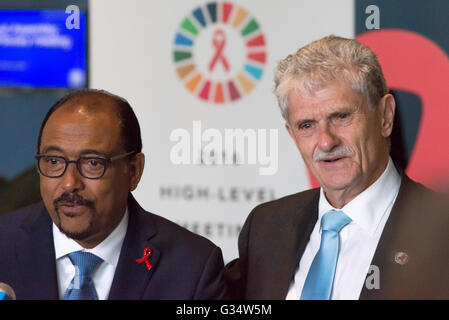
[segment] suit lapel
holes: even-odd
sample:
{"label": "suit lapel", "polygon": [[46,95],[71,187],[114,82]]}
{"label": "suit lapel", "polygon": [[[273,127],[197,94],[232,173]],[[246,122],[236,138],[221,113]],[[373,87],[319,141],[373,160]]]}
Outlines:
{"label": "suit lapel", "polygon": [[[137,203],[130,194],[129,207],[130,216],[126,235],[122,247],[118,263],[109,295],[109,300],[126,299],[137,300],[142,298],[150,280],[157,266],[160,256],[160,250],[151,243],[151,238],[153,238],[157,232],[155,225],[151,222],[151,218]],[[151,255],[148,260],[151,265],[149,271],[145,263],[139,264],[136,260],[143,257],[144,248],[151,248]]]}
{"label": "suit lapel", "polygon": [[[275,225],[272,231],[278,233],[271,238],[271,248],[268,248],[267,253],[273,257],[268,260],[266,268],[266,279],[275,279],[275,281],[267,281],[266,292],[264,296],[274,299],[284,299],[287,294],[290,284],[298,267],[299,263],[309,239],[314,226],[318,218],[318,209],[319,191],[312,194],[311,199],[301,208],[297,206],[292,210],[284,213],[280,212],[279,215],[285,215],[279,224],[284,226],[280,232]],[[283,235],[279,240],[279,232]],[[279,241],[272,241],[277,238]]]}
{"label": "suit lapel", "polygon": [[52,222],[48,213],[42,205],[42,209],[39,213],[28,216],[21,228],[25,230],[25,235],[24,239],[16,244],[17,265],[23,278],[24,293],[23,298],[18,295],[17,299],[40,299],[45,300],[54,299],[58,299],[58,291],[56,271],[55,253],[52,232]]}
{"label": "suit lapel", "polygon": [[[406,286],[404,286],[407,277],[415,278],[417,274],[410,274],[411,270],[408,265],[395,262],[395,255],[401,252],[408,252],[411,248],[417,234],[413,230],[419,230],[419,222],[416,222],[412,213],[416,204],[413,203],[413,183],[408,177],[403,174],[399,192],[383,231],[370,266],[375,266],[379,269],[380,289],[371,288],[370,290],[364,282],[359,299],[390,299],[395,297],[405,297],[407,292],[401,292]],[[408,286],[412,285],[409,281]]]}

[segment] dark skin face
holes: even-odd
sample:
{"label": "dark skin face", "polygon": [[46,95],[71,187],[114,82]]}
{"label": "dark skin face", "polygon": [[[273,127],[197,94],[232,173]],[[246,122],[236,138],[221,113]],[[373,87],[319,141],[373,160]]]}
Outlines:
{"label": "dark skin face", "polygon": [[[43,200],[52,220],[61,231],[85,248],[92,248],[99,244],[112,232],[122,219],[125,211],[129,192],[136,188],[142,174],[144,165],[144,155],[140,153],[134,157],[117,160],[108,164],[107,169],[103,177],[95,180],[84,178],[79,172],[75,164],[69,164],[63,176],[58,178],[50,178],[40,175],[40,187]],[[100,98],[84,97],[83,99],[68,103],[54,112],[48,120],[43,131],[39,153],[57,156],[63,156],[70,160],[76,160],[81,156],[99,156],[108,158],[125,153],[122,144],[120,122],[115,113],[113,102],[108,98]]]}

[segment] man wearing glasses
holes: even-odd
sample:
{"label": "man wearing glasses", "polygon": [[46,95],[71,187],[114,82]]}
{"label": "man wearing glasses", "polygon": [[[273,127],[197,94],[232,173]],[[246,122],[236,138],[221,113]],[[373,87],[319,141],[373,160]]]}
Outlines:
{"label": "man wearing glasses", "polygon": [[139,123],[132,109],[126,100],[104,91],[92,90],[83,90],[66,95],[50,109],[43,121],[39,135],[36,158],[40,179],[40,188],[43,202],[0,217],[0,281],[8,284],[14,289],[18,299],[223,299],[225,289],[222,276],[223,262],[221,250],[209,241],[141,208],[131,194],[136,188],[143,172],[145,159],[143,154]]}

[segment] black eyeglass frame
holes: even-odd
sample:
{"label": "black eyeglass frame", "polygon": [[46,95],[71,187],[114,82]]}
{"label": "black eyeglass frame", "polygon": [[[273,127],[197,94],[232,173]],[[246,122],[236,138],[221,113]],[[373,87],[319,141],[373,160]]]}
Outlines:
{"label": "black eyeglass frame", "polygon": [[[77,169],[81,176],[87,179],[95,180],[99,179],[103,177],[109,164],[116,160],[121,159],[136,153],[135,151],[131,151],[126,153],[107,158],[106,157],[94,156],[81,157],[76,160],[69,160],[62,156],[56,156],[44,154],[35,154],[35,158],[37,162],[37,168],[39,173],[46,177],[51,178],[58,178],[62,177],[65,173],[69,164],[72,163],[76,164]],[[44,157],[49,157],[61,159],[65,160],[65,167],[61,174],[56,176],[51,176],[45,175],[42,171],[40,167],[40,159]],[[82,172],[79,161],[83,159],[94,159],[102,161],[104,168],[103,173],[98,177],[93,177],[95,178],[85,176]]]}

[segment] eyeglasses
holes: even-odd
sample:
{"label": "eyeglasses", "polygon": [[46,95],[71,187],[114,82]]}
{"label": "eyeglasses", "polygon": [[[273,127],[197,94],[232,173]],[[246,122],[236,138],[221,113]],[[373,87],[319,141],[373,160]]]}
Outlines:
{"label": "eyeglasses", "polygon": [[109,163],[116,160],[124,158],[135,153],[134,151],[108,158],[100,157],[81,157],[77,160],[69,160],[62,156],[36,154],[35,157],[37,161],[37,167],[39,171],[43,176],[51,178],[58,178],[64,175],[69,163],[74,163],[82,177],[90,179],[99,179],[104,176]]}

